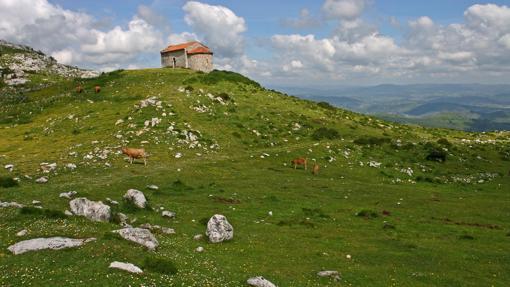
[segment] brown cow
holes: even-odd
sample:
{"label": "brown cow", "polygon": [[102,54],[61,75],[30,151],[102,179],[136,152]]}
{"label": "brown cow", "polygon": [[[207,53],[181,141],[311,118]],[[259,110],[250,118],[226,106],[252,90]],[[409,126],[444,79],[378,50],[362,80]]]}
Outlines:
{"label": "brown cow", "polygon": [[76,92],[78,93],[82,93],[83,92],[83,88],[79,83],[76,87]]}
{"label": "brown cow", "polygon": [[317,163],[314,163],[312,170],[312,174],[314,175],[318,175],[320,167]]}
{"label": "brown cow", "polygon": [[296,169],[298,165],[303,165],[306,171],[307,169],[307,159],[305,158],[297,158],[291,161],[291,162],[294,166],[295,170]]}
{"label": "brown cow", "polygon": [[144,161],[144,165],[146,165],[146,161],[147,155],[144,149],[140,149],[123,147],[122,149],[122,153],[126,155],[130,158],[130,163],[132,164],[134,159],[138,159],[142,158]]}
{"label": "brown cow", "polygon": [[95,93],[99,93],[101,91],[101,87],[98,85],[96,85],[95,88]]}

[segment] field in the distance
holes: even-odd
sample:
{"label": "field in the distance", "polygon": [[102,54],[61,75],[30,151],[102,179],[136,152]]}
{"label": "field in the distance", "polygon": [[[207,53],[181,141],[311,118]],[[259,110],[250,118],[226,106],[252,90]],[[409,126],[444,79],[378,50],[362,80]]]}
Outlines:
{"label": "field in the distance", "polygon": [[[0,178],[19,177],[19,186],[0,188],[0,202],[15,201],[30,207],[32,200],[42,201],[43,210],[0,208],[0,286],[245,286],[246,278],[261,275],[280,286],[507,286],[510,281],[510,188],[509,133],[473,133],[399,125],[266,90],[242,76],[233,73],[215,72],[207,75],[184,70],[152,69],[115,72],[82,82],[86,92],[78,95],[73,91],[77,82],[67,81],[28,94],[22,99],[5,96],[0,105],[0,165],[14,164],[13,172],[1,169]],[[70,207],[59,193],[76,190],[79,197],[104,201],[108,197],[121,203],[112,210],[127,214],[135,226],[148,223],[174,228],[175,235],[155,234],[161,245],[153,252],[112,235],[111,231],[120,228],[118,224],[92,222],[80,217],[67,217],[61,213]],[[51,236],[98,239],[79,248],[12,255],[6,247],[24,239]],[[204,222],[216,213],[225,215],[234,228],[234,240],[219,244],[193,240],[193,236],[205,232]],[[142,189],[154,209],[161,207],[177,212],[176,219],[163,219],[158,211],[133,209],[121,200],[129,188]],[[147,167],[139,163],[130,165],[118,151],[124,145],[135,147],[143,146],[150,154]],[[322,167],[318,176],[290,166],[290,160],[300,156],[315,159]],[[146,272],[138,276],[108,269],[111,261],[131,262]],[[177,274],[163,274],[146,262],[160,258],[177,266]],[[320,270],[339,270],[343,279],[338,282],[316,276]],[[57,163],[57,169],[47,175],[38,168],[42,162]],[[162,103],[139,108],[140,101],[151,97]],[[425,159],[432,154],[446,155],[446,162]],[[48,184],[36,184],[35,179],[48,175]],[[29,231],[25,238],[14,235],[23,228]],[[96,83],[102,86],[101,94],[91,92]],[[64,168],[69,162],[78,165],[74,171]],[[158,191],[147,190],[149,184],[160,186]],[[202,254],[194,251],[199,245],[206,249]]]}

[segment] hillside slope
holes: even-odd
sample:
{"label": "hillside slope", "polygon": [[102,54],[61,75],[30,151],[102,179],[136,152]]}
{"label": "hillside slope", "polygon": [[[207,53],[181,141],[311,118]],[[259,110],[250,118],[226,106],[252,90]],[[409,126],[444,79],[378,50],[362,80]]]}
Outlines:
{"label": "hillside slope", "polygon": [[[164,286],[245,286],[246,278],[261,275],[281,286],[503,286],[509,281],[510,217],[509,169],[510,163],[509,133],[474,133],[400,125],[267,90],[241,75],[227,72],[197,73],[188,70],[149,69],[112,72],[93,79],[65,80],[43,89],[24,93],[17,98],[0,101],[0,165],[13,165],[12,171],[1,169],[2,182],[14,176],[19,182],[18,186],[0,188],[0,201],[32,205],[33,200],[41,201],[42,209],[0,208],[0,285],[13,286],[117,286],[120,281],[127,285]],[[120,228],[115,222],[99,223],[62,213],[70,204],[58,194],[73,190],[81,197],[106,202],[107,197],[120,202],[112,211],[125,213],[133,226],[149,223],[174,228],[177,234],[156,233],[160,246],[153,252],[112,235],[111,231]],[[98,239],[79,248],[59,251],[42,251],[13,256],[6,248],[22,239],[50,236]],[[234,240],[219,244],[193,240],[193,235],[205,233],[205,223],[213,214],[224,214],[234,227]],[[129,188],[141,189],[149,199],[150,209],[138,210],[123,202],[122,197]],[[144,147],[149,154],[148,165],[130,164],[120,152],[121,146]],[[107,269],[111,261],[131,262],[143,268],[146,273],[137,276]],[[300,155],[321,165],[319,176],[291,166],[290,161]],[[150,265],[156,258],[176,264],[177,274]],[[342,281],[316,277],[320,270],[339,270],[342,275]],[[176,212],[176,219],[162,218],[160,208]],[[48,173],[42,171],[40,163],[57,163]],[[77,95],[73,88],[80,82],[86,91]],[[35,179],[48,176],[47,184],[36,184]],[[24,238],[14,235],[23,228],[29,231]],[[93,86],[102,86],[101,94],[93,93]],[[194,251],[199,245],[206,249],[202,254]],[[147,189],[152,184],[159,186],[158,190]]]}

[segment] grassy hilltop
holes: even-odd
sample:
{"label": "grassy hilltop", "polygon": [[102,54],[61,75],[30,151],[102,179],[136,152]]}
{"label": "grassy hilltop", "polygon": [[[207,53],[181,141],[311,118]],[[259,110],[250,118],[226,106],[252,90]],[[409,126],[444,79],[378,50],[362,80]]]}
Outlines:
{"label": "grassy hilltop", "polygon": [[[399,125],[268,90],[239,74],[215,71],[207,75],[186,70],[149,69],[108,73],[93,79],[63,80],[47,87],[13,96],[0,95],[0,201],[24,203],[26,209],[0,208],[0,286],[245,286],[246,278],[261,275],[280,286],[506,286],[510,280],[510,176],[510,133],[473,133]],[[120,202],[112,211],[126,213],[135,226],[146,223],[175,228],[176,235],[155,234],[161,245],[154,253],[113,235],[110,231],[121,228],[115,222],[99,223],[80,217],[63,215],[69,202],[58,194],[72,190],[91,200],[116,200]],[[6,247],[24,239],[50,236],[98,239],[79,248],[12,255]],[[205,222],[215,213],[225,215],[234,228],[234,240],[217,244],[193,240],[193,235],[205,233]],[[139,163],[131,165],[119,152],[121,146],[144,147],[150,154],[147,167]],[[121,200],[129,188],[141,189],[149,199],[150,209],[136,210]],[[319,175],[290,167],[290,161],[300,155],[322,165]],[[132,262],[146,272],[138,276],[108,269],[111,261]],[[320,270],[338,270],[343,275],[339,282],[316,276]],[[176,219],[166,219],[153,210],[162,207],[176,212]],[[42,162],[58,164],[49,174],[39,170]],[[35,179],[48,175],[48,184],[36,184]],[[73,89],[80,82],[86,91],[77,95]],[[30,208],[33,200],[41,201],[42,209]],[[29,235],[20,238],[14,234],[26,228]],[[102,87],[101,94],[92,93],[96,83]],[[6,164],[15,165],[11,173],[3,168]],[[157,191],[146,189],[152,183],[160,187]],[[206,249],[202,254],[194,251],[199,245]],[[65,166],[71,163],[77,166],[73,171]],[[19,178],[17,185],[10,178]]]}

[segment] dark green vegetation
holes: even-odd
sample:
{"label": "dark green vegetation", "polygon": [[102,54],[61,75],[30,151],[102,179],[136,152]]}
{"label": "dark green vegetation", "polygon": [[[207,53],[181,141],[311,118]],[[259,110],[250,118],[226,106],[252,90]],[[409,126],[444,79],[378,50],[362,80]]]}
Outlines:
{"label": "dark green vegetation", "polygon": [[[0,201],[16,201],[29,207],[21,209],[0,208],[0,286],[118,286],[119,282],[133,286],[242,286],[248,277],[261,275],[282,286],[507,286],[509,281],[510,219],[510,154],[508,133],[473,133],[405,126],[299,99],[264,89],[240,75],[217,71],[207,75],[184,70],[150,69],[109,73],[96,79],[80,80],[86,92],[77,95],[74,89],[78,81],[63,81],[41,90],[0,98],[0,165],[14,164],[13,172],[0,169],[0,177],[19,177],[19,186],[0,188]],[[67,217],[61,213],[69,208],[68,200],[59,198],[59,193],[76,190],[80,197],[105,201],[107,197],[120,202],[113,210],[127,214],[135,226],[146,223],[175,228],[175,235],[156,233],[160,246],[154,253],[111,233],[120,226],[114,222],[98,224],[79,217]],[[96,237],[97,241],[69,250],[32,252],[15,256],[5,248],[23,239],[45,236]],[[234,227],[234,240],[219,244],[193,240],[194,234],[204,233],[206,220],[216,213],[224,214]],[[176,212],[176,219],[167,219],[150,209],[139,210],[122,202],[122,196],[130,188],[143,190],[153,209],[165,208]],[[117,151],[123,145],[146,148],[150,155],[146,168],[140,161],[131,165]],[[322,165],[319,175],[291,167],[290,160],[303,156]],[[113,261],[131,262],[145,270],[143,275],[133,276],[107,267]],[[316,271],[339,270],[343,274],[340,282],[316,277]],[[45,175],[39,168],[42,162],[57,163],[57,170]],[[446,161],[426,160],[433,151],[446,153]],[[50,176],[47,184],[35,184],[34,180],[43,175]],[[23,228],[29,229],[28,236],[20,238],[14,235]],[[153,103],[141,108],[140,101],[155,96]],[[44,209],[30,208],[32,200],[39,200]],[[101,94],[92,93],[96,84],[101,84]],[[75,171],[65,168],[67,163],[77,164]],[[149,184],[159,185],[159,190],[146,189]],[[193,251],[199,246],[206,248],[202,254]]]}

